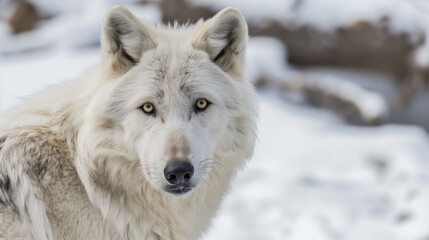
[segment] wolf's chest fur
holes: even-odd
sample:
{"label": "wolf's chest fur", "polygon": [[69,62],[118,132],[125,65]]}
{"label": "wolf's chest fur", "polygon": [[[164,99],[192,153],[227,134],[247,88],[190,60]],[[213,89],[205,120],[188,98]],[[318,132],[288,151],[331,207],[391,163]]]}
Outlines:
{"label": "wolf's chest fur", "polygon": [[[202,216],[211,214],[211,209],[217,207],[204,200],[208,196],[200,195],[198,200],[190,197],[176,201],[163,197],[161,193],[152,191],[147,188],[138,199],[126,199],[132,196],[115,196],[119,199],[113,199],[108,214],[115,215],[105,218],[99,208],[92,204],[77,173],[71,152],[66,140],[61,138],[51,130],[39,127],[6,131],[8,136],[3,136],[0,146],[0,156],[2,160],[0,176],[4,181],[0,186],[0,198],[1,208],[8,213],[0,217],[0,222],[9,222],[24,229],[26,225],[11,215],[18,213],[21,214],[20,205],[13,202],[20,197],[20,189],[27,188],[23,184],[30,183],[33,190],[40,197],[39,201],[44,207],[44,212],[40,212],[32,221],[44,222],[43,215],[46,215],[54,239],[143,239],[166,239],[193,239],[197,237],[196,233],[203,230],[206,217],[200,219],[191,224],[182,224],[182,221],[175,221],[172,215],[178,214],[182,220],[197,215]],[[23,149],[17,159],[6,166],[4,159],[13,159],[17,149]],[[8,238],[6,225],[0,225],[0,236]],[[24,215],[31,215],[31,205],[24,204]],[[134,202],[135,205],[115,202],[116,200]],[[10,178],[16,183],[10,186]],[[107,194],[120,194],[117,192],[110,192]],[[123,206],[132,209],[122,209]],[[17,173],[16,169],[22,170]]]}

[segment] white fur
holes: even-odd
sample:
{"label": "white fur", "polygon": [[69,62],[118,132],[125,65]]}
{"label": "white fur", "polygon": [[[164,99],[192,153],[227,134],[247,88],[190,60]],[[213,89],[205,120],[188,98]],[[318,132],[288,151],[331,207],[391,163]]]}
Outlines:
{"label": "white fur", "polygon": [[[15,220],[13,212],[0,208],[0,224],[11,222],[22,224],[24,233],[12,233],[26,239],[30,235],[35,239],[135,239],[198,239],[208,226],[237,170],[253,153],[255,138],[257,109],[255,93],[250,83],[243,80],[244,54],[247,35],[247,27],[243,18],[237,10],[229,8],[223,10],[210,20],[189,26],[153,26],[137,21],[133,15],[122,7],[115,7],[108,12],[103,28],[102,43],[104,57],[101,65],[82,78],[65,84],[34,99],[8,114],[8,119],[0,129],[0,177],[8,175],[11,180],[21,220]],[[52,168],[39,182],[23,168],[35,161],[28,158],[22,147],[34,143],[21,135],[30,136],[39,134],[57,143],[70,153],[72,169],[58,167],[66,177],[58,177]],[[167,184],[162,171],[170,159],[177,157],[189,159],[196,170],[192,180],[197,186],[184,196],[175,196],[164,191],[163,187]],[[212,104],[203,113],[194,113],[193,106],[198,98],[208,99]],[[157,110],[156,116],[147,116],[138,108],[145,102],[152,102]],[[84,195],[79,190],[65,188],[69,184],[82,186]],[[0,236],[12,236],[8,229],[0,227]],[[54,156],[54,166],[69,166]],[[40,147],[40,156],[46,156],[46,151]],[[113,17],[115,24],[108,24]],[[123,53],[127,53],[132,59],[127,58]],[[62,214],[53,209],[62,209]],[[220,56],[219,60],[214,61],[215,56]],[[1,138],[6,139],[2,147]],[[225,55],[218,53],[224,49]]]}

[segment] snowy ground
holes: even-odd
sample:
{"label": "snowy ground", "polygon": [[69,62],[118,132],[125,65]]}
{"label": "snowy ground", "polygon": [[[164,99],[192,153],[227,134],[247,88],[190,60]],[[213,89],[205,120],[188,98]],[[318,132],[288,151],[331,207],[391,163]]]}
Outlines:
{"label": "snowy ground", "polygon": [[[429,237],[429,170],[429,136],[421,129],[411,126],[387,126],[372,128],[346,126],[328,112],[295,105],[289,102],[279,93],[269,90],[263,90],[259,95],[261,108],[260,131],[260,140],[254,157],[246,170],[242,172],[233,190],[225,202],[213,226],[205,239],[264,240],[291,239],[295,240],[334,239],[378,240],[383,239],[424,239]],[[70,51],[60,50],[22,55],[11,58],[0,58],[0,109],[4,110],[13,106],[21,101],[19,97],[26,96],[40,90],[43,86],[70,79],[80,74],[99,61],[100,54],[98,48],[84,51]]]}
{"label": "snowy ground", "polygon": [[424,239],[429,236],[427,225],[429,221],[429,161],[428,137],[422,130],[413,127],[395,126],[387,126],[376,128],[353,127],[341,125],[333,116],[317,110],[299,107],[289,104],[272,92],[262,92],[260,96],[261,109],[260,142],[253,160],[249,167],[242,175],[230,197],[226,201],[209,239],[287,239],[300,240],[323,239],[378,239]]}
{"label": "snowy ground", "polygon": [[[328,240],[397,240],[429,240],[429,135],[420,128],[412,126],[386,125],[379,127],[355,127],[344,124],[332,114],[326,111],[297,105],[288,101],[289,97],[273,90],[260,90],[259,95],[260,109],[259,142],[253,159],[237,180],[234,189],[226,199],[212,227],[204,239],[209,240]],[[21,103],[21,97],[35,94],[46,86],[77,77],[100,61],[100,48],[90,46],[98,39],[100,17],[108,6],[102,1],[95,1],[77,15],[65,15],[53,23],[44,23],[39,30],[12,39],[7,36],[7,28],[0,23],[0,112]],[[274,49],[277,54],[268,54],[268,49],[261,50],[261,45],[277,45],[272,41],[267,44],[250,44],[250,57],[257,55],[260,61],[249,59],[253,72],[249,72],[250,77],[260,74],[286,74],[290,70],[282,63],[284,56],[282,51]],[[134,9],[153,20],[160,16],[156,9]],[[293,1],[277,2],[279,9]],[[382,0],[379,6],[389,5],[386,0]],[[9,54],[18,51],[26,51],[20,54]],[[324,0],[325,5],[335,0]],[[84,32],[77,35],[81,26]],[[41,47],[46,50],[33,51]],[[75,34],[80,37],[71,39]]]}

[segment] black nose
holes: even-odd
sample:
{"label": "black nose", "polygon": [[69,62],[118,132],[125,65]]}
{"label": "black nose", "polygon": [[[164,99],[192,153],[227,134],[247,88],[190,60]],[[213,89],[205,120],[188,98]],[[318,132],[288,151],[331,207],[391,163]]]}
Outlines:
{"label": "black nose", "polygon": [[192,177],[194,173],[194,169],[193,167],[190,163],[186,162],[172,162],[168,164],[164,170],[164,174],[167,181],[172,184],[178,184],[185,183],[189,182]]}

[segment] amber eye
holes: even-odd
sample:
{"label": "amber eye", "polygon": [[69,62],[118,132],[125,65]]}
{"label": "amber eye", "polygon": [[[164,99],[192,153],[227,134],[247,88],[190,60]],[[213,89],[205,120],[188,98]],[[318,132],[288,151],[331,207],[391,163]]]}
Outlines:
{"label": "amber eye", "polygon": [[210,102],[209,102],[205,99],[201,98],[196,101],[195,110],[196,112],[203,111],[209,106]]}
{"label": "amber eye", "polygon": [[149,103],[145,103],[141,108],[143,111],[145,113],[149,115],[153,115],[155,113],[155,109],[153,105],[154,104]]}

